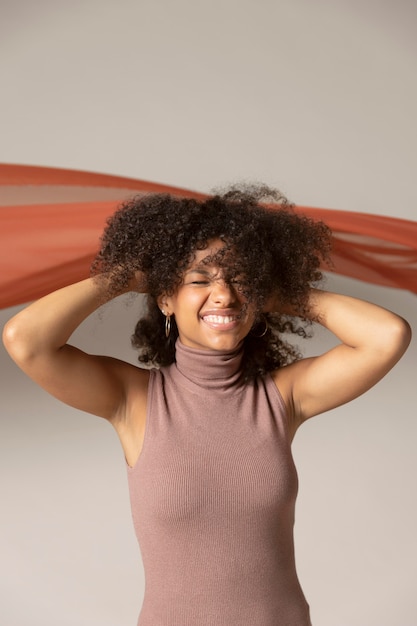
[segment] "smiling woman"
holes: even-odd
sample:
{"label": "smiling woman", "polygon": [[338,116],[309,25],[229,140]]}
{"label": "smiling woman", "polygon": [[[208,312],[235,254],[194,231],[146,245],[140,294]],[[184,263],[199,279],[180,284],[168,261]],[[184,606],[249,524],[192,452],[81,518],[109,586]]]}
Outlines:
{"label": "smiling woman", "polygon": [[220,239],[209,242],[207,248],[198,251],[189,268],[185,271],[183,281],[172,296],[164,294],[158,298],[158,303],[161,307],[165,316],[174,316],[178,330],[180,341],[188,347],[226,350],[235,349],[246,337],[255,321],[255,307],[249,304],[239,287],[239,281],[233,279],[228,282],[224,276],[224,271],[214,264],[216,255],[224,250],[224,243]]}
{"label": "smiling woman", "polygon": [[[168,342],[160,331],[165,322],[158,299],[181,294],[184,287],[184,272],[197,268],[206,272],[205,278],[218,287],[220,283],[211,279],[220,276],[224,284],[232,286],[244,310],[251,305],[253,328],[244,338],[245,359],[243,365],[244,375],[250,378],[255,374],[267,372],[296,359],[299,353],[282,336],[283,331],[306,335],[301,323],[293,318],[294,311],[305,320],[309,318],[309,289],[321,279],[320,265],[330,261],[331,233],[324,223],[295,213],[292,206],[280,192],[261,185],[227,190],[224,194],[201,200],[175,197],[167,194],[153,194],[137,196],[123,204],[110,219],[103,235],[101,249],[93,265],[93,271],[107,281],[106,293],[116,295],[130,286],[141,291],[144,287],[135,285],[135,275],[142,282],[145,278],[149,313],[137,323],[133,343],[139,350],[139,362],[161,366],[175,361],[178,315],[172,315],[170,336]],[[261,202],[272,201],[278,204],[273,211]],[[267,308],[273,300],[279,307]],[[284,315],[285,310],[293,316]]]}
{"label": "smiling woman", "polygon": [[[5,327],[4,342],[12,357],[31,378],[65,403],[107,419],[115,428],[125,453],[134,525],[141,549],[147,585],[138,626],[311,626],[309,608],[298,581],[294,557],[293,530],[297,477],[290,446],[297,428],[308,418],[356,398],[380,380],[404,353],[410,339],[410,327],[401,317],[370,303],[317,289],[321,264],[330,260],[330,232],[326,225],[296,213],[279,192],[261,187],[238,190],[201,200],[157,194],[136,197],[124,204],[109,220],[93,268],[93,277],[49,294],[17,314]],[[72,333],[92,311],[113,297],[129,290],[147,293],[148,311],[137,323],[132,341],[139,350],[139,362],[150,367],[142,368],[114,359],[85,353],[67,343]],[[283,337],[285,333],[306,334],[306,326],[316,321],[337,335],[339,345],[316,357],[303,359]],[[272,209],[262,202],[273,199],[279,204]]]}

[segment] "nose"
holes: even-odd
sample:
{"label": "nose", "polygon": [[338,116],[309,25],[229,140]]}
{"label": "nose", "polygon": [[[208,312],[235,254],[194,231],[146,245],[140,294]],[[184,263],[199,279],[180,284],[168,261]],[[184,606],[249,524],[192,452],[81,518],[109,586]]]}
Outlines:
{"label": "nose", "polygon": [[211,294],[211,298],[214,303],[219,304],[223,306],[227,306],[231,304],[236,303],[237,297],[234,287],[220,278],[217,278],[213,283]]}

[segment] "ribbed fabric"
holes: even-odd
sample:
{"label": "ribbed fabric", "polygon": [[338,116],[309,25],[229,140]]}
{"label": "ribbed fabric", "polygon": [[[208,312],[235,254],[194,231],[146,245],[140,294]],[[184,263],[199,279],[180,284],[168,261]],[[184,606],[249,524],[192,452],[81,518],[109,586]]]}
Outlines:
{"label": "ribbed fabric", "polygon": [[293,542],[294,508],[298,485],[296,472],[292,457],[284,407],[281,397],[271,377],[258,378],[250,384],[242,383],[240,373],[242,351],[222,352],[190,349],[177,341],[176,364],[151,372],[145,439],[140,457],[133,468],[128,467],[128,474],[133,520],[141,551],[145,573],[146,589],[138,626],[310,626],[309,609],[296,576]]}

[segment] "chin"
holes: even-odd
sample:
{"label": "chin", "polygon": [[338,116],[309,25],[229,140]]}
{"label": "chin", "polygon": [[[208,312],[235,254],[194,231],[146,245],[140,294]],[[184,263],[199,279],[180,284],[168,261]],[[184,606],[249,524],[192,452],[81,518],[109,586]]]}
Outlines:
{"label": "chin", "polygon": [[236,337],[229,337],[225,336],[223,337],[219,337],[207,342],[207,348],[218,350],[234,350],[240,345],[244,338]]}
{"label": "chin", "polygon": [[203,350],[216,350],[220,351],[225,350],[234,350],[240,345],[244,338],[236,337],[230,336],[222,336],[211,338],[201,338],[200,340],[183,337],[183,338],[180,337],[181,342],[185,345],[192,348]]}

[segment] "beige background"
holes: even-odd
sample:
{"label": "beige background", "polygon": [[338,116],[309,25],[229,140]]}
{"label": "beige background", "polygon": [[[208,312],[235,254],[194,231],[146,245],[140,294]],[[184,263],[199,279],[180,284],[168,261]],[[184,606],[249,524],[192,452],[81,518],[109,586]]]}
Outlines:
{"label": "beige background", "polygon": [[[1,88],[0,161],[77,168],[141,178],[206,191],[221,183],[254,178],[279,186],[297,203],[417,219],[417,165],[416,3],[412,0],[239,0],[162,0],[25,0],[1,0],[0,73]],[[123,457],[111,428],[98,419],[63,406],[30,383],[1,350],[1,449],[0,618],[9,626],[134,626],[144,590],[140,558],[131,523]],[[349,405],[312,420],[299,431],[293,448],[301,482],[297,511],[296,535],[299,576],[309,602],[314,626],[415,626],[417,622],[416,400],[416,340],[400,364],[372,391]],[[134,360],[128,340],[140,304],[115,302],[80,328],[74,340],[85,348]],[[329,287],[370,299],[405,315],[417,331],[417,298],[411,294],[332,276]],[[320,334],[307,350],[314,352],[330,345],[331,339]],[[2,324],[14,311],[0,312]]]}

